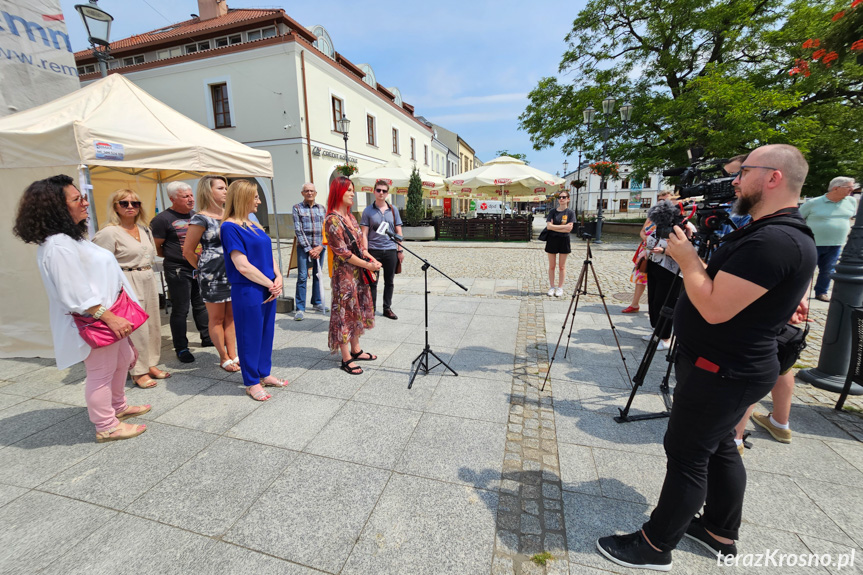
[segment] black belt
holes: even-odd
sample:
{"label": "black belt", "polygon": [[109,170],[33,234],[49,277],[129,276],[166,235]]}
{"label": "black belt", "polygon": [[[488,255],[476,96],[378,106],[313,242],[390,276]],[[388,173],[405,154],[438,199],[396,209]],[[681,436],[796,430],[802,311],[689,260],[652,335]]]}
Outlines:
{"label": "black belt", "polygon": [[151,270],[153,266],[145,266],[147,267],[127,268],[120,268],[124,271],[144,271]]}

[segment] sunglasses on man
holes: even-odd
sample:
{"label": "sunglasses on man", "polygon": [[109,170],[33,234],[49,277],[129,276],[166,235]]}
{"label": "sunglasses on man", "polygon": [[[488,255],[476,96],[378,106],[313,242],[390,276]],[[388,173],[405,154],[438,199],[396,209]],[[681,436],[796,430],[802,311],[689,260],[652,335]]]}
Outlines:
{"label": "sunglasses on man", "polygon": [[375,192],[378,193],[388,193],[388,190],[386,189],[375,189]]}

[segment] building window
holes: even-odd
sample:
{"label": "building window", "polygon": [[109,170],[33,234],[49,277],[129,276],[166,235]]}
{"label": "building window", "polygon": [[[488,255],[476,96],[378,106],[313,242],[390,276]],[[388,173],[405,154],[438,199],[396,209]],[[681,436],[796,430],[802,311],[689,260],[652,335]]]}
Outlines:
{"label": "building window", "polygon": [[182,48],[178,47],[174,48],[171,48],[167,50],[162,50],[157,53],[157,59],[160,60],[174,57],[182,55]]}
{"label": "building window", "polygon": [[257,40],[264,38],[268,38],[276,36],[276,27],[269,27],[259,30],[255,30],[247,32],[247,40],[251,42]]}
{"label": "building window", "polygon": [[143,55],[138,55],[136,56],[123,58],[123,66],[129,66],[137,64],[141,64],[144,63],[145,59]]}
{"label": "building window", "polygon": [[399,154],[399,132],[397,128],[392,128],[392,138],[393,142],[392,146],[394,154]]}
{"label": "building window", "polygon": [[621,181],[621,188],[622,190],[629,189],[630,184],[630,180],[628,178]]}
{"label": "building window", "polygon": [[376,146],[376,139],[375,118],[371,115],[367,115],[367,143],[371,145]]}
{"label": "building window", "polygon": [[643,209],[647,209],[651,207],[651,198],[642,198],[641,207]]}
{"label": "building window", "polygon": [[232,126],[230,114],[230,110],[228,96],[228,88],[226,83],[210,85],[211,89],[215,128],[226,128]]}
{"label": "building window", "polygon": [[424,145],[424,165],[428,166],[429,164],[428,151],[428,145]]}
{"label": "building window", "polygon": [[344,114],[343,101],[333,95],[332,100],[333,128],[334,131],[338,131],[338,121],[342,118]]}
{"label": "building window", "polygon": [[[602,210],[607,210],[608,206],[608,200],[609,199],[605,198],[601,200]],[[598,198],[597,200],[597,209],[599,209],[600,205],[600,201]]]}
{"label": "building window", "polygon": [[608,182],[606,181],[601,181],[600,184],[600,189],[603,190],[607,190],[608,188]]}
{"label": "building window", "polygon": [[96,72],[95,65],[89,65],[80,66],[77,68],[79,76],[80,75],[95,73],[95,70]]}
{"label": "building window", "polygon": [[410,140],[411,156],[411,160],[416,160],[416,143],[415,138],[411,137]]}

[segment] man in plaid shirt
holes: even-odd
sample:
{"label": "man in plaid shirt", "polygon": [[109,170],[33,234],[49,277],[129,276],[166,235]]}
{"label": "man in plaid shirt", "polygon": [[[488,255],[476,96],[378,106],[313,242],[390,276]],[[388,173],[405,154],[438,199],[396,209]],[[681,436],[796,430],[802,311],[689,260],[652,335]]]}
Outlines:
{"label": "man in plaid shirt", "polygon": [[310,183],[305,183],[302,188],[303,201],[293,206],[292,213],[296,236],[297,246],[297,259],[298,273],[295,296],[296,311],[294,319],[298,321],[303,320],[306,304],[306,287],[310,265],[312,269],[313,283],[311,303],[315,310],[324,313],[328,311],[322,300],[322,287],[319,281],[318,273],[321,269],[320,264],[325,254],[325,248],[323,244],[323,226],[326,210],[322,205],[315,203],[316,191],[314,184]]}

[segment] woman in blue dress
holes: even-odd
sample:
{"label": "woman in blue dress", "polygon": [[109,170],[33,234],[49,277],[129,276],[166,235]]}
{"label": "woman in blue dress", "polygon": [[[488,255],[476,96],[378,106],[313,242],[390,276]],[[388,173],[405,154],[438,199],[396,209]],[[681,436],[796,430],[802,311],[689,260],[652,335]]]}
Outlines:
{"label": "woman in blue dress", "polygon": [[282,293],[283,279],[273,253],[271,240],[262,227],[249,219],[249,214],[255,212],[260,202],[256,184],[247,180],[236,180],[228,188],[225,208],[220,232],[225,258],[225,266],[231,286],[231,296],[241,371],[247,394],[257,401],[267,401],[271,396],[262,388],[266,386],[283,387],[288,385],[287,380],[281,381],[271,375],[276,304],[275,299]]}
{"label": "woman in blue dress", "polygon": [[[183,256],[195,268],[202,298],[207,309],[209,334],[220,357],[220,367],[226,371],[233,372],[240,371],[236,345],[236,339],[231,298],[230,284],[227,277],[222,243],[220,237],[220,229],[227,192],[226,179],[221,176],[209,175],[202,177],[198,184],[196,201],[199,211],[191,217],[183,247]],[[197,249],[200,243],[201,249]]]}

